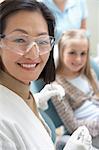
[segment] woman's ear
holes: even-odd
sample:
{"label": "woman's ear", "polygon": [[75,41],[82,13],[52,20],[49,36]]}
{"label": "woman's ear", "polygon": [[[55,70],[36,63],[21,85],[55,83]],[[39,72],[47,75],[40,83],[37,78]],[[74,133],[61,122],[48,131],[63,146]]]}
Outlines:
{"label": "woman's ear", "polygon": [[0,39],[0,51],[2,47],[1,41]]}
{"label": "woman's ear", "polygon": [[1,39],[0,42],[0,55],[1,57],[2,46]]}
{"label": "woman's ear", "polygon": [[0,51],[2,48],[2,41],[0,37]]}
{"label": "woman's ear", "polygon": [[2,47],[1,38],[0,41],[0,50]]}
{"label": "woman's ear", "polygon": [[2,45],[0,40],[0,50],[1,52]]}

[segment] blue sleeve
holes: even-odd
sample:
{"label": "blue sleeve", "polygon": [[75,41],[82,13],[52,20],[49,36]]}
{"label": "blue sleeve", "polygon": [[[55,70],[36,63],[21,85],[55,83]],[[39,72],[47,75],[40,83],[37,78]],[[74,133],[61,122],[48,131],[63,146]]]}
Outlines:
{"label": "blue sleeve", "polygon": [[88,17],[88,13],[87,2],[86,0],[80,0],[80,5],[82,12],[82,19],[84,19]]}

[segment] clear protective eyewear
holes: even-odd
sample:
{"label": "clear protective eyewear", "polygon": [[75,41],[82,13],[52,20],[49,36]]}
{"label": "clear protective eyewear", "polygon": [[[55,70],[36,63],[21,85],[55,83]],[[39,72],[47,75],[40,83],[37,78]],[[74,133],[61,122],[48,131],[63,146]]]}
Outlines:
{"label": "clear protective eyewear", "polygon": [[19,34],[11,33],[7,35],[0,34],[1,43],[0,47],[3,48],[5,48],[21,55],[23,55],[30,51],[31,48],[34,47],[36,48],[39,53],[39,55],[42,55],[51,51],[55,43],[55,38],[51,36],[45,35],[40,36],[36,38],[33,38],[33,37],[26,34]]}

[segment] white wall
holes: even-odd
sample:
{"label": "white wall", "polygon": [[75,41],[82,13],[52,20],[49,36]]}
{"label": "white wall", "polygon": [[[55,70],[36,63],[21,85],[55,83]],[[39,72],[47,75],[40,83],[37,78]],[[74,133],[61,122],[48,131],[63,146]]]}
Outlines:
{"label": "white wall", "polygon": [[89,14],[88,21],[88,27],[91,32],[91,51],[93,52],[90,52],[94,55],[96,55],[97,45],[99,42],[99,0],[86,0],[88,5]]}

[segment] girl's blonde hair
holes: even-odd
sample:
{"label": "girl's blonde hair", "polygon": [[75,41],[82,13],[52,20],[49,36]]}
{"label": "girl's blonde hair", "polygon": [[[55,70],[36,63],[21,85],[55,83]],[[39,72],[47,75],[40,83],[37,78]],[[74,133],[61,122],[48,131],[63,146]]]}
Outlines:
{"label": "girl's blonde hair", "polygon": [[89,50],[90,45],[89,43],[89,39],[87,35],[85,30],[76,29],[72,30],[69,30],[63,33],[61,39],[60,39],[58,44],[59,54],[59,61],[57,69],[58,71],[61,66],[60,52],[65,48],[66,48],[66,47],[68,43],[71,44],[73,40],[78,39],[84,40],[82,39],[84,39],[88,41],[88,47],[87,60],[85,65],[80,71],[80,73],[86,74],[85,75],[88,79],[96,95],[99,97],[99,90],[95,80],[93,76],[92,69],[91,70],[89,55],[90,57]]}

